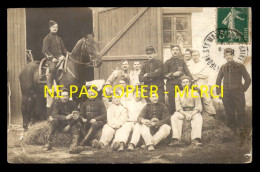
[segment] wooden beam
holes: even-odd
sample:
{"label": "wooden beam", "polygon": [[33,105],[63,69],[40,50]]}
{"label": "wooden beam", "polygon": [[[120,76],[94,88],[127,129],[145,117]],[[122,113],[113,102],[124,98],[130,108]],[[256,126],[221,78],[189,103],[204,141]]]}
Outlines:
{"label": "wooden beam", "polygon": [[202,12],[203,10],[203,8],[195,7],[175,7],[177,8],[171,7],[172,8],[163,7],[162,11],[164,15],[165,14],[180,13],[187,13]]}
{"label": "wooden beam", "polygon": [[116,61],[125,59],[130,60],[147,60],[148,58],[148,56],[146,55],[123,55],[121,56],[104,56],[101,58],[105,61]]}
{"label": "wooden beam", "polygon": [[162,41],[162,36],[163,38],[162,31],[162,21],[161,8],[157,8],[157,31],[158,47],[158,55],[161,59],[161,61],[163,61],[163,57],[162,44],[163,44]]}
{"label": "wooden beam", "polygon": [[139,17],[141,17],[148,8],[149,7],[146,7],[144,8],[137,13],[129,22],[114,38],[109,42],[101,52],[100,55],[102,56],[116,43],[133,24],[137,21]]}
{"label": "wooden beam", "polygon": [[[97,41],[98,45],[98,50],[100,49],[99,46],[99,27],[98,22],[99,24],[99,17],[98,19],[99,15],[98,17],[99,13],[95,10],[93,10],[92,16],[93,24],[93,28],[95,40]],[[98,79],[100,76],[99,77],[100,73],[100,68],[96,68],[95,66],[94,71],[94,79]]]}

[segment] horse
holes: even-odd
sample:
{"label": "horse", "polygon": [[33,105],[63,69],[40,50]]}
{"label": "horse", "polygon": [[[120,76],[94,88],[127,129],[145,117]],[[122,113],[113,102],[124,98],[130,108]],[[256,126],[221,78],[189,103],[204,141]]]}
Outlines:
{"label": "horse", "polygon": [[[92,34],[88,34],[77,42],[71,53],[68,56],[66,69],[62,72],[61,76],[56,80],[57,85],[62,85],[67,88],[71,85],[76,85],[79,89],[87,81],[91,80],[91,74],[93,77],[94,71],[94,67],[99,67],[102,63],[102,58],[99,54],[96,42]],[[30,123],[47,119],[46,110],[46,98],[44,98],[44,84],[38,82],[38,78],[39,74],[38,70],[39,68],[39,61],[32,61],[25,66],[19,74],[19,78],[22,96],[22,102],[21,106],[23,121],[23,127],[26,132]],[[74,94],[73,99],[77,100],[77,94]]]}

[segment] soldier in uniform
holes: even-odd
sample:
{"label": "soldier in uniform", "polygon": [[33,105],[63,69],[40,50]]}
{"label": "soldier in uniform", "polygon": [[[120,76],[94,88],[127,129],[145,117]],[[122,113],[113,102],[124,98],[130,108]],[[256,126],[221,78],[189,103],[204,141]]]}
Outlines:
{"label": "soldier in uniform", "polygon": [[184,75],[186,75],[192,78],[192,76],[189,69],[188,69],[187,65],[184,61],[181,56],[181,50],[179,46],[177,45],[171,45],[171,49],[172,57],[164,63],[163,70],[164,76],[167,80],[166,87],[167,92],[169,92],[168,97],[170,108],[169,110],[172,115],[175,111],[176,110],[175,105],[175,87],[177,84],[180,88],[181,86],[179,80],[180,77]]}
{"label": "soldier in uniform", "polygon": [[62,40],[57,34],[58,29],[58,25],[55,21],[51,20],[49,21],[49,25],[50,33],[44,38],[43,42],[42,53],[48,58],[47,63],[49,67],[49,73],[47,76],[47,84],[49,88],[51,88],[53,81],[54,77],[55,79],[56,68],[57,62],[63,60],[67,54],[68,52],[66,49]]}
{"label": "soldier in uniform", "polygon": [[[245,138],[246,131],[246,127],[245,100],[245,92],[249,87],[251,82],[251,78],[244,65],[236,62],[233,60],[234,56],[234,49],[230,48],[226,48],[224,51],[224,56],[227,61],[227,63],[221,66],[216,81],[216,85],[220,86],[223,78],[224,78],[223,85],[223,103],[227,119],[227,125],[236,133],[240,135],[242,145]],[[220,88],[217,88],[217,94],[220,95]],[[246,81],[242,85],[242,77]],[[235,111],[237,114],[237,120],[235,115]]]}
{"label": "soldier in uniform", "polygon": [[[150,96],[150,86],[153,85],[157,86],[158,88],[157,93],[159,97],[159,102],[165,102],[164,90],[163,71],[163,63],[159,60],[155,58],[156,56],[156,52],[154,48],[155,47],[150,46],[146,48],[146,53],[148,56],[148,60],[143,63],[140,74],[139,75],[139,80],[140,82],[144,82],[144,85],[148,85],[148,87],[146,87],[147,92],[144,92],[144,96]],[[151,100],[148,98],[146,98],[146,101],[148,102]]]}
{"label": "soldier in uniform", "polygon": [[150,103],[147,104],[142,110],[138,118],[138,122],[142,124],[141,127],[141,134],[145,142],[146,147],[149,151],[153,151],[155,150],[154,146],[156,146],[159,142],[167,137],[170,133],[171,128],[169,124],[170,124],[170,115],[168,111],[168,109],[164,103],[160,102],[158,102],[158,98],[156,94],[154,92],[150,98]]}
{"label": "soldier in uniform", "polygon": [[70,150],[78,146],[79,132],[79,127],[78,123],[73,120],[76,120],[73,116],[72,112],[78,110],[77,106],[75,102],[69,100],[69,93],[68,89],[64,88],[61,94],[61,96],[60,100],[55,102],[53,106],[53,108],[52,115],[53,119],[50,123],[50,133],[48,137],[48,141],[46,145],[44,146],[44,150],[51,150],[52,148],[52,144],[54,135],[57,130],[61,130],[70,131],[70,132],[73,137],[72,143],[70,146]]}
{"label": "soldier in uniform", "polygon": [[[83,103],[80,108],[80,118],[83,123],[84,127],[84,133],[87,133],[84,138],[81,142],[80,145],[83,146],[91,140],[99,130],[100,129],[101,129],[106,122],[106,117],[107,113],[106,108],[102,100],[101,100],[96,97],[95,96],[94,98],[95,94],[89,87],[88,92],[88,99],[84,102]],[[94,87],[91,89],[95,89],[96,88],[98,87]]]}
{"label": "soldier in uniform", "polygon": [[183,144],[181,141],[183,122],[186,118],[186,120],[191,122],[191,137],[192,141],[191,142],[193,145],[200,146],[202,145],[201,141],[202,125],[203,120],[201,114],[202,109],[202,105],[199,93],[197,92],[192,93],[191,88],[190,90],[191,82],[191,78],[187,76],[182,76],[180,79],[182,87],[189,86],[187,96],[185,95],[181,97],[179,92],[178,94],[177,92],[176,103],[176,112],[171,116],[172,136],[172,142],[168,145],[173,146],[180,146]]}

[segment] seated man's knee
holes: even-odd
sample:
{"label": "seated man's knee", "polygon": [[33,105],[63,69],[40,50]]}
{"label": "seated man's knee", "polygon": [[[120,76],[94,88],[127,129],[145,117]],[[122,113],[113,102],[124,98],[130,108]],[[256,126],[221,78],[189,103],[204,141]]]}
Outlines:
{"label": "seated man's knee", "polygon": [[102,127],[102,124],[98,122],[95,122],[91,124],[91,127],[94,129],[98,129]]}
{"label": "seated man's knee", "polygon": [[171,128],[169,125],[165,124],[161,126],[161,128],[167,135],[170,134]]}

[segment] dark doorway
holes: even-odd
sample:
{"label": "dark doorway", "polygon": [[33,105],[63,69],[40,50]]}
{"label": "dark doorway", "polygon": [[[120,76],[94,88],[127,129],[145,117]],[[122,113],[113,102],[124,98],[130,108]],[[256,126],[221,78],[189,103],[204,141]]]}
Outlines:
{"label": "dark doorway", "polygon": [[92,33],[93,31],[92,11],[88,8],[26,8],[26,26],[27,48],[28,50],[32,50],[32,55],[33,53],[34,60],[40,60],[44,57],[42,53],[42,46],[44,37],[49,33],[49,20],[53,20],[57,22],[59,26],[58,34],[62,39],[64,43],[67,50],[71,52],[78,40],[79,40],[88,33]]}

